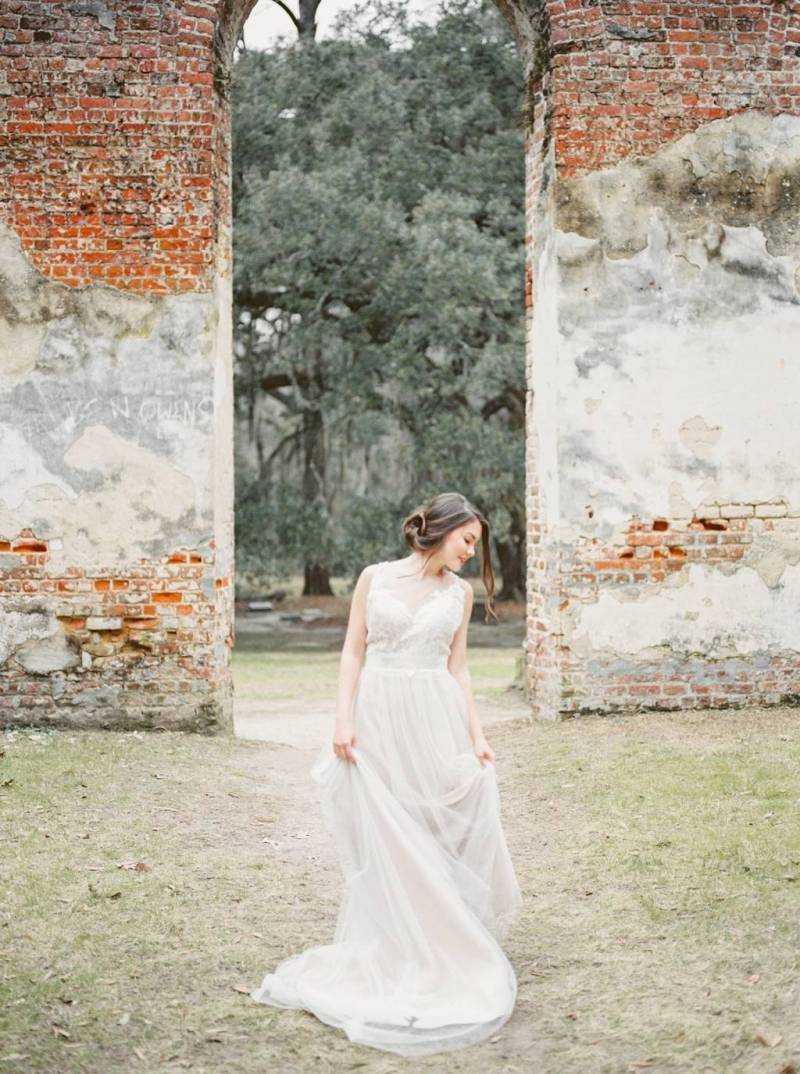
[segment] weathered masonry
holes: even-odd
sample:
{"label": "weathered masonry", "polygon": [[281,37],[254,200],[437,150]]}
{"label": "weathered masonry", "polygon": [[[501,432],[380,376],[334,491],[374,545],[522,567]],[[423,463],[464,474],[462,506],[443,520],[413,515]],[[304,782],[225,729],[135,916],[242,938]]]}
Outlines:
{"label": "weathered masonry", "polygon": [[80,727],[181,727],[211,731],[231,726],[229,666],[233,582],[230,274],[229,117],[226,89],[234,39],[254,0],[207,3],[104,0],[60,3],[7,0],[0,9],[0,676],[0,716],[4,724],[61,722]]}
{"label": "weathered masonry", "polygon": [[[749,4],[640,0],[499,0],[526,55],[531,116],[528,134],[528,425],[529,597],[527,678],[534,712],[546,718],[620,709],[800,701],[800,476],[796,414],[800,391],[800,2],[761,0]],[[230,728],[229,663],[233,583],[228,66],[236,33],[254,0],[79,0],[62,3],[7,0],[0,10],[0,719],[4,724],[61,722],[76,726]]]}
{"label": "weathered masonry", "polygon": [[592,711],[800,702],[800,292],[800,4],[786,0],[686,3],[633,0],[502,0],[526,53],[532,108],[528,141],[529,347],[529,604],[526,674],[536,712],[554,718]]}

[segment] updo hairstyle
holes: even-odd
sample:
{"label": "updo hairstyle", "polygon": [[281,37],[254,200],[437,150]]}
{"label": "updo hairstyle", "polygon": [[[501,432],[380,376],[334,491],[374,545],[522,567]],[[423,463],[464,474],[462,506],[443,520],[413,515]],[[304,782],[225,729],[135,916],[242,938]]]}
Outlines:
{"label": "updo hairstyle", "polygon": [[481,576],[486,592],[486,607],[485,622],[489,623],[489,617],[498,618],[494,610],[495,578],[492,565],[489,524],[484,514],[461,494],[456,492],[446,492],[438,495],[416,509],[403,520],[401,527],[403,539],[410,548],[423,554],[426,560],[434,553],[449,532],[471,521],[477,521],[481,529]]}

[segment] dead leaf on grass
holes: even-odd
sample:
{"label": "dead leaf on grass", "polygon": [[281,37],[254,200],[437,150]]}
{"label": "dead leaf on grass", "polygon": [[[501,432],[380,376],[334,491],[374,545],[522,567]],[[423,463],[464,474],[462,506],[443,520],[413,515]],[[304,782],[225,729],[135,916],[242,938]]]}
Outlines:
{"label": "dead leaf on grass", "polygon": [[141,872],[150,870],[150,866],[143,862],[134,860],[117,862],[117,868],[128,870],[140,871]]}
{"label": "dead leaf on grass", "polygon": [[122,897],[122,891],[120,890],[113,892],[105,892],[99,891],[91,882],[87,885],[91,895],[97,898],[103,898],[116,899]]}
{"label": "dead leaf on grass", "polygon": [[760,978],[760,973],[755,973],[750,975],[747,979],[747,984],[753,985],[759,982]]}
{"label": "dead leaf on grass", "polygon": [[782,1034],[774,1031],[760,1031],[755,1035],[755,1040],[766,1047],[776,1047],[783,1039]]}
{"label": "dead leaf on grass", "polygon": [[250,987],[242,985],[232,985],[233,990],[239,993],[249,995],[253,989]]}

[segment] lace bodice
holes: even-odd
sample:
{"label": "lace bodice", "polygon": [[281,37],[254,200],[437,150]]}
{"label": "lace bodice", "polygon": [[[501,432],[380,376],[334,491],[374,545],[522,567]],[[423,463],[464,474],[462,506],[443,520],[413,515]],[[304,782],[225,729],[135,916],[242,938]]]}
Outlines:
{"label": "lace bodice", "polygon": [[444,581],[413,580],[399,578],[391,561],[382,561],[375,566],[368,593],[366,617],[367,633],[366,656],[367,663],[386,666],[391,663],[407,668],[422,667],[446,667],[452,639],[463,617],[465,588],[453,572],[446,571]]}

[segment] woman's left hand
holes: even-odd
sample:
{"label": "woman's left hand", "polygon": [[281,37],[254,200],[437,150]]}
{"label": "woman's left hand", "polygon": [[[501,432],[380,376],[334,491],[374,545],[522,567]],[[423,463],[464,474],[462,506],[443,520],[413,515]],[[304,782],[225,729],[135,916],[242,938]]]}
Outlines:
{"label": "woman's left hand", "polygon": [[494,752],[482,734],[473,740],[474,751],[483,767],[486,761],[495,762],[495,756]]}

